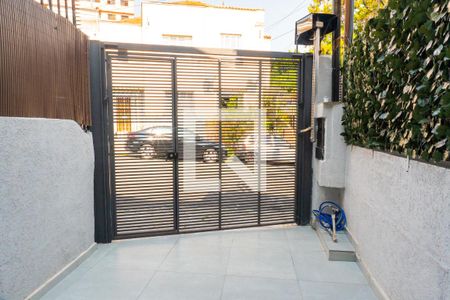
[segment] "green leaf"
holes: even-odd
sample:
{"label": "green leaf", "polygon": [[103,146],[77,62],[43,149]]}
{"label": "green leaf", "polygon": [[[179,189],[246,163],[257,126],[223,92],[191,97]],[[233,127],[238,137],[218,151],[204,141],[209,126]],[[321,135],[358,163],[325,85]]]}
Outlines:
{"label": "green leaf", "polygon": [[433,55],[435,56],[439,56],[442,51],[443,47],[442,43],[439,47],[434,50]]}
{"label": "green leaf", "polygon": [[436,110],[432,112],[432,116],[434,117],[440,114],[441,110],[441,108],[440,108],[436,109]]}
{"label": "green leaf", "polygon": [[385,9],[358,31],[353,43],[345,54],[345,101],[346,106],[342,120],[346,142],[367,147],[413,154],[424,159],[450,160],[450,146],[448,140],[450,136],[450,64],[450,20],[450,0],[439,1],[425,0],[416,1],[390,0]]}
{"label": "green leaf", "polygon": [[389,112],[388,112],[381,114],[379,117],[379,119],[383,119],[383,120],[387,118],[389,116]]}
{"label": "green leaf", "polygon": [[447,138],[444,139],[440,141],[435,144],[434,145],[435,148],[440,148],[444,146],[445,146],[446,142],[447,142]]}
{"label": "green leaf", "polygon": [[383,62],[385,60],[385,56],[383,55],[381,55],[377,60],[378,63]]}
{"label": "green leaf", "polygon": [[438,21],[443,17],[445,16],[445,12],[442,13],[438,12],[432,12],[430,16],[430,17],[433,22],[437,22]]}

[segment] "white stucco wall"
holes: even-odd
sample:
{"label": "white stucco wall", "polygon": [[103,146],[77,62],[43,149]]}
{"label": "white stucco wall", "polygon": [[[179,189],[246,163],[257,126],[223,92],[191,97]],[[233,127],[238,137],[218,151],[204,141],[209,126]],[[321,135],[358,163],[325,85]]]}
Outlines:
{"label": "white stucco wall", "polygon": [[85,133],[74,121],[62,120],[11,118],[0,117],[0,298],[9,300],[22,299],[30,294],[91,246],[94,242],[93,181],[94,157],[91,133]]}
{"label": "white stucco wall", "polygon": [[342,194],[342,203],[346,212],[348,221],[348,230],[353,238],[361,261],[369,273],[375,285],[390,299],[438,299],[442,300],[450,298],[450,170],[416,161],[409,161],[405,158],[356,147],[347,147],[345,190]]}

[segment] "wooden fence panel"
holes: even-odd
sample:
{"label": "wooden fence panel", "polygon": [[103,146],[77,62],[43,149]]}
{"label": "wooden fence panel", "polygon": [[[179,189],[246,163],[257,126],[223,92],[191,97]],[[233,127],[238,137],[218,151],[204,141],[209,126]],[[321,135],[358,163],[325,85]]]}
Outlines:
{"label": "wooden fence panel", "polygon": [[59,16],[32,0],[0,0],[0,116],[29,117],[36,117],[66,119],[72,119],[84,126],[91,126],[88,54],[88,37],[80,31],[66,18]]}

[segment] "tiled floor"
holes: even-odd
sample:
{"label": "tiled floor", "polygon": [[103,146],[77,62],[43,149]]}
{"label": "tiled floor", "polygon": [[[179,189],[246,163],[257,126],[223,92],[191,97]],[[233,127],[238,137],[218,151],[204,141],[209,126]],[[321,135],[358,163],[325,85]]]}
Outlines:
{"label": "tiled floor", "polygon": [[271,299],[346,299],[365,300],[376,299],[357,265],[350,262],[328,262],[322,250],[319,241],[314,231],[309,227],[285,226],[168,236],[121,241],[106,245],[99,245],[97,250],[74,271],[45,295],[42,299],[74,299],[78,300],[129,299],[187,299],[191,300],[204,299],[253,299],[258,300]]}

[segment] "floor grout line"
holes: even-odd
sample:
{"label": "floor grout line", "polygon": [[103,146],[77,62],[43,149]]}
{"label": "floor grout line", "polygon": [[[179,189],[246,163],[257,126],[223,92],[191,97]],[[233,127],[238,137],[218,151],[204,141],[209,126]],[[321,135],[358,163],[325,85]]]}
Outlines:
{"label": "floor grout line", "polygon": [[236,232],[233,232],[231,241],[231,245],[229,249],[227,261],[225,273],[223,282],[221,290],[220,297],[219,299],[223,300],[223,294],[226,281],[228,275],[228,271],[230,262],[231,254],[234,244],[235,240],[235,236]]}
{"label": "floor grout line", "polygon": [[300,279],[298,278],[296,266],[293,255],[293,250],[290,244],[290,240],[286,231],[285,232],[287,237],[289,249],[289,254],[291,258],[291,262],[294,269],[295,276],[296,280],[296,284],[298,288],[301,299],[305,298],[304,297],[303,289],[302,288],[300,284]]}
{"label": "floor grout line", "polygon": [[136,300],[137,300],[141,297],[143,293],[150,284],[152,280],[155,276],[157,272],[156,270],[155,270],[152,275],[149,279],[147,283],[144,286],[138,295],[137,294]]}
{"label": "floor grout line", "polygon": [[156,275],[156,274],[160,269],[161,266],[166,259],[179,242],[180,237],[178,236],[176,240],[170,249],[161,261],[161,263],[156,267],[154,272],[147,283],[146,284],[136,298],[136,300],[137,300],[141,297],[143,293],[147,288],[150,284],[153,279]]}

